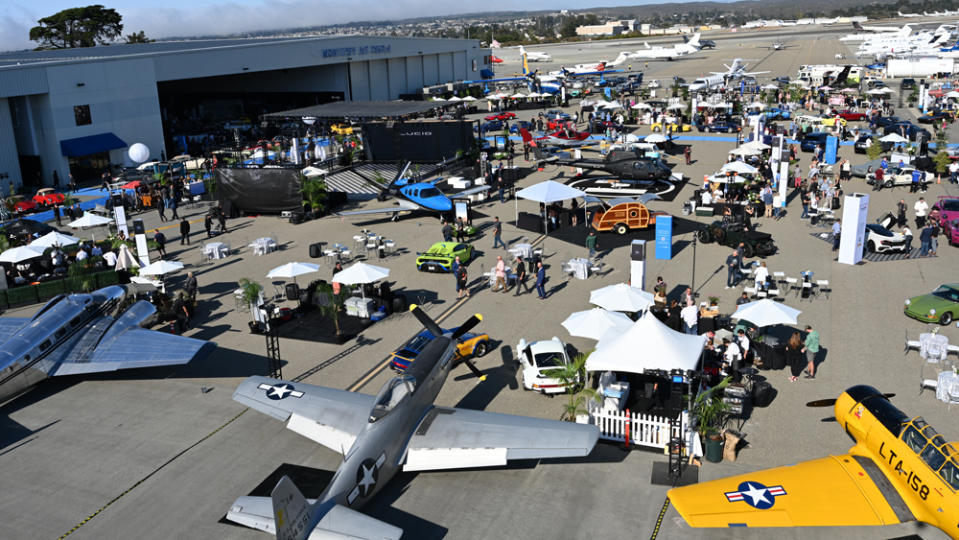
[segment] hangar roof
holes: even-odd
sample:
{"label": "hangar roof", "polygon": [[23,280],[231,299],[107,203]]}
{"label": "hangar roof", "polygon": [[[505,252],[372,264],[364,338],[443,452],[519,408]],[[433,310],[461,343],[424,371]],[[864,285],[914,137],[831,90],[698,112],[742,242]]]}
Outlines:
{"label": "hangar roof", "polygon": [[337,101],[330,103],[270,113],[261,115],[265,118],[289,118],[314,117],[322,119],[363,118],[399,118],[441,108],[450,104],[445,102],[406,101]]}

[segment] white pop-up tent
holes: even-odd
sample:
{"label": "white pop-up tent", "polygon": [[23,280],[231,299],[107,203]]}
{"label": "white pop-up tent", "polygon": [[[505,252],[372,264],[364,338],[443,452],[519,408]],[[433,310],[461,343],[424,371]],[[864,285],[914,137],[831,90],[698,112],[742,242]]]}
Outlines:
{"label": "white pop-up tent", "polygon": [[608,371],[642,373],[648,370],[693,370],[697,368],[701,354],[706,342],[706,337],[677,332],[669,328],[654,316],[647,314],[642,317],[624,333],[600,340],[595,351],[588,358],[585,366],[587,371]]}
{"label": "white pop-up tent", "polygon": [[[516,193],[514,202],[516,223],[518,226],[518,199],[521,198],[548,205],[555,202],[569,200],[585,196],[584,192],[561,183],[552,180],[548,180],[523,189]],[[548,224],[544,215],[544,230],[548,234]]]}

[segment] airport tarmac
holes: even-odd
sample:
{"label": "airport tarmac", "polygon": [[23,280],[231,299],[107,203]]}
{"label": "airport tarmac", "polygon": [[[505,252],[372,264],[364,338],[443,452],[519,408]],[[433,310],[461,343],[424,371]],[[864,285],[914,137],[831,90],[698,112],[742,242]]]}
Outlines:
{"label": "airport tarmac", "polygon": [[[217,341],[219,348],[207,359],[178,369],[133,371],[122,374],[48,381],[0,409],[0,538],[207,538],[256,539],[267,535],[221,521],[235,498],[249,493],[283,463],[334,471],[340,456],[288,430],[282,423],[232,402],[231,392],[245,376],[266,373],[265,338],[247,332],[248,313],[235,310],[233,294],[238,278],[249,277],[271,288],[268,269],[293,260],[308,261],[308,244],[318,241],[347,243],[363,227],[397,241],[398,253],[371,263],[391,268],[392,290],[406,292],[444,325],[454,326],[477,311],[485,316],[477,331],[487,332],[499,346],[475,362],[490,378],[481,384],[464,368],[453,372],[436,404],[558,419],[562,400],[523,391],[511,360],[518,340],[560,338],[587,352],[595,342],[569,336],[559,323],[571,312],[588,309],[589,290],[628,280],[628,254],[623,247],[602,254],[609,272],[584,280],[565,280],[559,270],[563,260],[586,254],[586,248],[504,226],[503,239],[512,244],[527,236],[544,247],[550,267],[549,300],[489,292],[480,275],[496,262],[489,234],[474,241],[480,255],[468,266],[474,293],[470,299],[456,301],[452,276],[415,272],[415,254],[442,238],[436,218],[331,217],[295,226],[272,215],[231,220],[224,240],[240,251],[229,258],[208,262],[201,256],[202,235],[194,234],[192,247],[180,248],[176,229],[170,228],[168,251],[195,271],[200,285],[198,316],[188,335]],[[816,379],[788,383],[786,371],[763,372],[779,393],[770,407],[756,410],[743,429],[749,443],[735,463],[703,464],[701,481],[848,451],[850,441],[837,424],[822,421],[832,410],[805,408],[807,400],[835,397],[848,386],[865,383],[895,394],[894,403],[909,415],[923,416],[948,439],[956,439],[955,414],[929,392],[919,395],[920,359],[915,352],[903,356],[903,336],[914,339],[926,327],[902,314],[902,300],[955,280],[956,250],[942,241],[937,259],[838,265],[829,245],[811,235],[827,229],[809,228],[794,201],[782,221],[758,219],[760,230],[772,233],[781,252],[766,259],[771,270],[794,276],[807,269],[833,285],[831,297],[800,301],[791,295],[785,303],[801,309],[800,324],[811,324],[820,332],[825,354]],[[649,484],[652,463],[666,461],[663,455],[601,442],[589,459],[520,464],[503,469],[402,474],[363,511],[405,529],[405,538],[563,538],[652,536],[668,488]],[[412,316],[403,314],[373,325],[344,346],[282,338],[283,377],[307,383],[374,393],[393,373],[383,364],[389,353],[421,328]],[[646,79],[697,76],[735,57],[758,59],[748,68],[793,76],[799,64],[831,63],[842,48],[834,36],[796,34],[796,48],[769,53],[755,47],[764,40],[743,41],[742,48],[723,39],[716,50],[679,62],[650,62]],[[726,289],[722,265],[730,249],[711,244],[694,246],[686,235],[677,237],[672,260],[649,259],[647,284],[661,274],[674,295],[693,282],[701,297],[718,295],[722,312],[732,312],[739,289]],[[650,205],[678,216],[697,179],[718,169],[735,143],[719,136],[693,144],[693,165],[675,167],[692,179],[675,200]],[[946,538],[940,531],[910,523],[884,528],[776,529],[777,538],[892,538],[915,534],[927,539]],[[658,538],[767,538],[770,530],[690,529],[671,507],[665,511]],[[870,194],[870,221],[890,210],[901,197],[911,206],[917,197],[899,188],[875,193],[858,178],[843,188]],[[480,226],[496,217],[512,222],[515,210],[537,212],[535,202],[478,204]],[[275,235],[283,249],[256,257],[246,246],[256,237]],[[521,181],[521,187],[571,174],[568,168],[549,166]],[[556,58],[570,64],[597,60],[591,48],[568,54],[557,46]],[[952,184],[932,185],[924,198],[959,194]],[[858,164],[866,159],[843,146],[839,154]],[[143,215],[148,230],[161,225],[152,211]],[[330,278],[331,265],[323,258],[317,278]],[[953,343],[959,341],[959,329],[942,328]],[[5,312],[9,316],[28,316],[35,308]],[[196,220],[203,208],[181,211]],[[802,154],[800,166],[807,168],[810,154]]]}

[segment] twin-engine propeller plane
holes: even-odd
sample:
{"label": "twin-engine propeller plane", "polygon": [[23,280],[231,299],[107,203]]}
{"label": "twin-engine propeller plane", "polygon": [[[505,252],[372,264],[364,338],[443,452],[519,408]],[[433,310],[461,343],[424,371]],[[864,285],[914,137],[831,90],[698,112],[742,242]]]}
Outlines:
{"label": "twin-engine propeller plane", "polygon": [[[453,211],[453,201],[435,186],[433,182],[439,182],[439,178],[432,182],[414,182],[405,176],[412,163],[408,162],[386,186],[368,178],[358,171],[354,171],[366,181],[380,189],[378,200],[384,201],[389,195],[396,199],[396,206],[390,207],[376,208],[336,213],[335,215],[344,216],[384,213],[392,213],[397,216],[399,212],[422,211],[444,214]],[[488,191],[491,186],[485,185],[475,187],[456,193],[456,197],[465,197],[472,194]]]}
{"label": "twin-engine propeller plane", "polygon": [[[272,493],[272,501],[264,497],[239,497],[226,516],[228,520],[276,535],[281,540],[297,540],[308,538],[400,538],[403,530],[355,511],[380,491],[397,472],[500,466],[511,460],[588,456],[598,439],[597,426],[438,406],[433,404],[453,365],[459,339],[483,319],[476,314],[454,331],[445,333],[427,314],[414,305],[410,310],[435,337],[403,373],[387,382],[376,396],[255,376],[241,383],[233,396],[236,401],[288,423],[287,427],[345,456],[330,484],[314,503],[308,502],[288,477],[283,477]],[[482,375],[467,358],[463,361],[482,381]]]}
{"label": "twin-engine propeller plane", "polygon": [[948,442],[920,417],[910,418],[890,403],[888,397],[872,387],[860,385],[849,388],[836,399],[811,402],[809,406],[834,406],[836,420],[856,443],[848,453],[673,489],[667,495],[687,523],[694,527],[768,527],[889,525],[911,521],[920,521],[938,528],[954,539],[959,538],[959,445]]}

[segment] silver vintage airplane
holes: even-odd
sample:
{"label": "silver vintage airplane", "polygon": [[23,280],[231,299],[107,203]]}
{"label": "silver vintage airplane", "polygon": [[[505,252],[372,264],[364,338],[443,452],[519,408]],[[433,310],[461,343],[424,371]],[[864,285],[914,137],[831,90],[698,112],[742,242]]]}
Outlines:
{"label": "silver vintage airplane", "polygon": [[[410,308],[423,325],[436,337],[426,346],[404,373],[388,381],[376,396],[254,376],[240,384],[233,399],[287,423],[287,427],[345,456],[329,486],[315,502],[309,502],[285,475],[273,490],[272,497],[241,497],[232,505],[226,519],[273,534],[284,540],[351,537],[393,539],[401,537],[403,530],[354,510],[369,501],[398,472],[500,466],[511,460],[587,456],[599,438],[596,426],[432,405],[453,365],[458,339],[483,319],[476,314],[454,332],[445,334],[432,319],[415,305]],[[466,359],[467,366],[479,376],[480,372]]]}
{"label": "silver vintage airplane", "polygon": [[123,286],[114,285],[86,294],[57,295],[31,318],[0,318],[0,335],[6,338],[0,345],[0,403],[20,393],[48,377],[113,371],[124,369],[184,364],[214,348],[215,343],[141,328],[139,325],[155,313],[155,307],[147,301],[137,301],[123,311],[122,304],[128,292]]}

